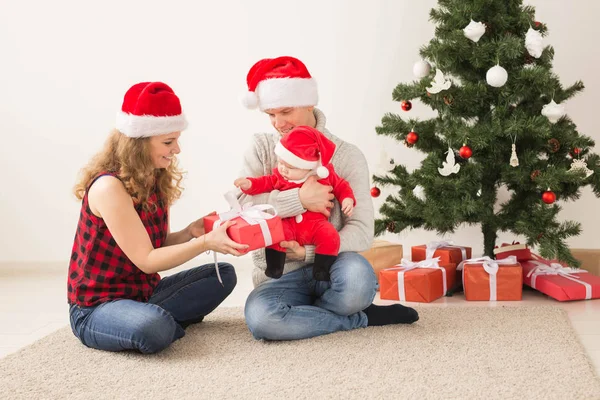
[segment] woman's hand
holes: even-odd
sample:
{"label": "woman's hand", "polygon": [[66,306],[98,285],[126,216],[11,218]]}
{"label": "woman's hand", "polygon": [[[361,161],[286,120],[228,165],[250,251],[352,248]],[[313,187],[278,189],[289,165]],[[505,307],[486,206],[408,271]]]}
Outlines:
{"label": "woman's hand", "polygon": [[235,186],[243,190],[248,190],[251,188],[252,184],[252,183],[249,179],[245,178],[239,178],[234,181],[234,186]]}
{"label": "woman's hand", "polygon": [[240,244],[233,241],[227,234],[226,230],[231,226],[236,224],[236,221],[228,220],[217,228],[206,234],[205,235],[205,242],[207,249],[224,254],[231,254],[237,256],[243,255],[239,251],[246,250],[250,245]]}
{"label": "woman's hand", "polygon": [[306,255],[306,251],[304,247],[299,245],[298,241],[283,241],[278,244],[282,247],[286,249],[286,259],[294,261],[305,261]]}
{"label": "woman's hand", "polygon": [[[201,218],[191,223],[187,228],[188,232],[192,238],[197,238],[205,234],[204,219],[204,217]],[[217,213],[214,211],[205,216],[209,216],[214,215]]]}

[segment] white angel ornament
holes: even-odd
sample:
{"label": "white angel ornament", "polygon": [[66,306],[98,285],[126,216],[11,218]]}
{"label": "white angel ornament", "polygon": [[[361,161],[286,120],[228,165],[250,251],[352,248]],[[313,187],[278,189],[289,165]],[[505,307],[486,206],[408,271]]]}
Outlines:
{"label": "white angel ornament", "polygon": [[430,86],[427,90],[429,93],[436,94],[442,91],[450,88],[452,84],[450,80],[446,80],[442,71],[437,68],[436,74]]}
{"label": "white angel ornament", "polygon": [[447,153],[446,161],[442,163],[443,167],[438,169],[439,173],[443,176],[448,176],[453,173],[458,173],[460,169],[460,164],[456,164],[455,157],[453,149],[450,146]]}

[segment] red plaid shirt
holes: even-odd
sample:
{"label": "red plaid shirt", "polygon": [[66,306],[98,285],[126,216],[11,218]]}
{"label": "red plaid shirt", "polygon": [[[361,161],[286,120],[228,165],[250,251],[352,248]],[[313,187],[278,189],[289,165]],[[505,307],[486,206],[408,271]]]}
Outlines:
{"label": "red plaid shirt", "polygon": [[[78,226],[74,241],[69,269],[68,282],[68,303],[83,306],[92,306],[116,299],[131,299],[144,302],[148,301],[159,281],[160,277],[158,273],[146,274],[132,263],[115,241],[104,220],[95,216],[89,208],[87,192],[83,199]],[[157,200],[158,196],[155,191],[148,200],[158,205],[156,211],[152,213],[143,210],[141,205],[136,205],[135,208],[149,235],[155,249],[162,246],[166,239],[168,227],[167,209],[162,200]],[[106,173],[98,176],[106,175],[117,176],[112,173]]]}

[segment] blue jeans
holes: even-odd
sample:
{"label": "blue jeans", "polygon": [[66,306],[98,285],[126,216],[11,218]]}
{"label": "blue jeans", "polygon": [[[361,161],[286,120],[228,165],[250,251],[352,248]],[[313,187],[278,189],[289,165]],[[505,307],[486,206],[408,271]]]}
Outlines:
{"label": "blue jeans", "polygon": [[162,279],[147,303],[126,299],[114,300],[91,307],[70,306],[70,322],[73,333],[86,346],[97,349],[111,351],[136,350],[145,353],[153,353],[163,350],[176,340],[185,335],[184,328],[193,323],[199,322],[219,305],[233,290],[237,282],[235,271],[232,265],[225,263],[218,263],[224,287],[218,281],[213,263],[184,271]]}
{"label": "blue jeans", "polygon": [[252,291],[247,300],[245,308],[245,317],[248,328],[256,339],[275,340],[288,340],[308,338],[343,330],[349,330],[367,326],[367,317],[363,310],[371,304],[376,294],[376,277],[372,267],[361,255],[353,252],[340,253],[330,270],[331,281],[317,281],[313,279],[312,265],[284,274],[281,278],[264,282]]}

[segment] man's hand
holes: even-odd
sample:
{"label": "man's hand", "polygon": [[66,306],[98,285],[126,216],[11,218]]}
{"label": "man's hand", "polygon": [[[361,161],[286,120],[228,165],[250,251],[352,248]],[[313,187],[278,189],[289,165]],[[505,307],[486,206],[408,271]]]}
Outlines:
{"label": "man's hand", "polygon": [[286,259],[294,261],[304,261],[306,257],[306,251],[304,247],[299,245],[298,241],[283,241],[278,244],[282,247],[286,249]]}
{"label": "man's hand", "polygon": [[252,184],[252,183],[249,179],[245,178],[239,178],[234,181],[234,186],[235,186],[243,190],[248,190],[251,188]]}
{"label": "man's hand", "polygon": [[311,175],[305,182],[299,190],[299,196],[302,206],[309,211],[322,213],[327,217],[331,216],[329,209],[333,207],[333,203],[334,195],[330,192],[333,190],[332,186],[320,184],[317,180],[317,176]]}

